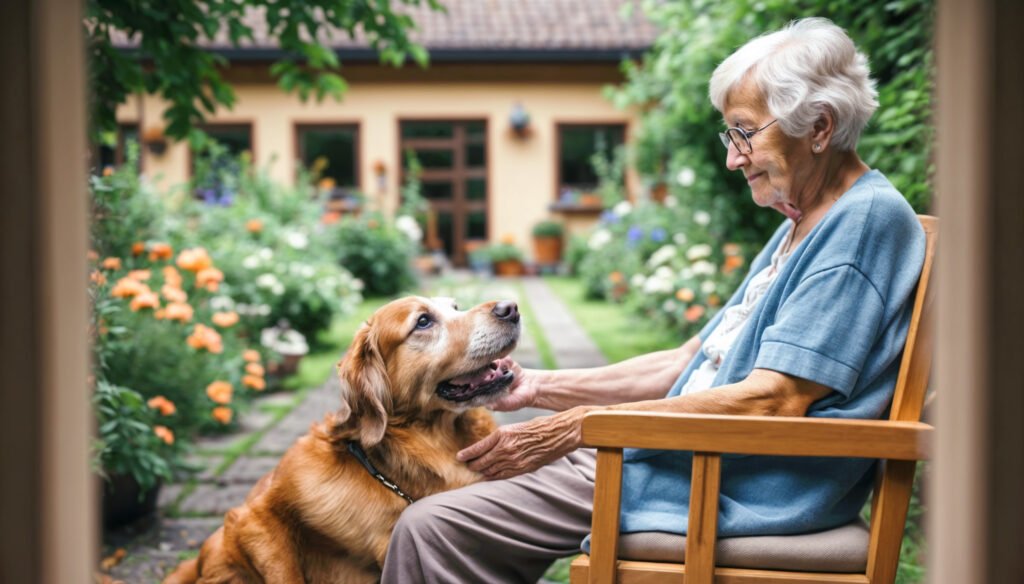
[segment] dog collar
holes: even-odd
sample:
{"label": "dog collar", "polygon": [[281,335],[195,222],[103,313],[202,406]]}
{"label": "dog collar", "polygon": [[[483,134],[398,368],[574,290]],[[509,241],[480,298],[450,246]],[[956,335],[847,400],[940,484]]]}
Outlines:
{"label": "dog collar", "polygon": [[351,441],[346,443],[348,451],[357,459],[367,472],[377,480],[396,494],[404,499],[411,504],[415,501],[405,493],[394,483],[388,479],[373,466],[366,454],[358,442]]}

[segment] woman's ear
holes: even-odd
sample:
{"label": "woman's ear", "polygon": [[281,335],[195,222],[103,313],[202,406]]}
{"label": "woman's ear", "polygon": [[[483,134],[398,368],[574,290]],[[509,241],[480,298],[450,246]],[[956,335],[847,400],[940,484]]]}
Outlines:
{"label": "woman's ear", "polygon": [[812,150],[816,155],[826,151],[834,134],[835,128],[835,118],[834,113],[830,107],[826,105],[821,107],[821,111],[818,117],[812,126],[811,135],[811,140]]}
{"label": "woman's ear", "polygon": [[390,387],[385,366],[379,350],[377,340],[370,326],[364,325],[357,333],[345,357],[339,365],[342,405],[339,411],[339,421],[343,421],[351,418],[357,426],[361,445],[366,448],[376,445],[383,437],[387,424],[388,412],[391,408]]}

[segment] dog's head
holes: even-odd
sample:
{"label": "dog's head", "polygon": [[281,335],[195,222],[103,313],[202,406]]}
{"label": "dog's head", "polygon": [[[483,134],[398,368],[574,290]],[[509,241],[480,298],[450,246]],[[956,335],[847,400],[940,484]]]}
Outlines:
{"label": "dog's head", "polygon": [[452,299],[442,298],[407,297],[392,302],[377,310],[359,330],[339,368],[342,390],[341,420],[350,419],[358,425],[359,440],[366,448],[381,441],[389,418],[397,416],[408,419],[423,418],[444,410],[456,412],[486,404],[500,396],[513,381],[513,373],[498,363],[516,347],[520,332],[520,318],[516,303],[505,301],[485,303],[461,312]]}

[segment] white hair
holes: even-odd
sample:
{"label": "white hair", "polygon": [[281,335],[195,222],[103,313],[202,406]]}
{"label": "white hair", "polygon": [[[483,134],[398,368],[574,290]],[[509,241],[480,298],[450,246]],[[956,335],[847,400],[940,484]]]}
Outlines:
{"label": "white hair", "polygon": [[831,110],[835,125],[832,142],[840,151],[853,150],[863,129],[878,105],[875,83],[871,78],[867,59],[842,29],[826,18],[807,18],[791,22],[781,30],[763,35],[748,42],[723,61],[715,70],[710,81],[709,96],[715,108],[721,112],[730,93],[749,79],[760,90],[769,111],[787,135],[794,137],[806,136],[824,109]]}

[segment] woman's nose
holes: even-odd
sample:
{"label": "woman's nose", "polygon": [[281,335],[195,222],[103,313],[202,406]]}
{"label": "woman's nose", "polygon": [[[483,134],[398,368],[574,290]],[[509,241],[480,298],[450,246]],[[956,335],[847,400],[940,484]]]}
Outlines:
{"label": "woman's nose", "polygon": [[726,165],[729,170],[736,170],[741,168],[749,162],[748,156],[739,152],[739,151],[735,146],[730,144],[727,150],[727,156]]}

